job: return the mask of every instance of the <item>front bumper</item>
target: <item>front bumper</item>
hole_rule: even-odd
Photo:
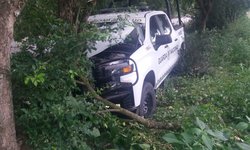
[[[133,97],[133,95],[132,84],[128,83],[120,83],[116,84],[116,85],[106,89],[102,92],[101,96],[110,101],[114,103],[122,103],[124,99],[132,99],[129,97]]]
[[[137,66],[135,62],[135,61],[129,58],[123,58],[119,59],[115,59],[101,63],[96,65],[96,67],[94,71],[94,77],[96,81],[96,86],[99,88],[103,89],[101,96],[110,101],[116,104],[121,104],[122,107],[128,109],[133,109],[134,105],[134,103],[133,86],[137,83],[138,79],[138,73]],[[130,61],[134,66],[133,76],[129,76],[130,74],[119,76],[121,75],[114,74],[112,73],[115,68],[121,64],[113,63],[118,61],[122,61],[121,62],[125,61],[129,62]],[[125,81],[125,82],[120,80],[122,76],[127,76],[129,80]],[[132,84],[130,78],[131,79],[135,80],[133,82]]]

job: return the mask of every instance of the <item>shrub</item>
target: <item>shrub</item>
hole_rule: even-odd
[[[28,39],[23,46],[22,51],[12,56],[12,72],[13,96],[15,111],[16,123],[19,129],[26,135],[28,144],[35,149],[101,149],[118,147],[119,148],[129,149],[133,142],[135,146],[140,141],[136,134],[124,127],[124,122],[109,113],[100,113],[107,108],[101,103],[97,101],[86,91],[76,84],[77,76],[83,76],[93,81],[91,72],[92,66],[91,62],[86,58],[85,53],[89,48],[86,43],[100,39],[103,35],[90,26],[84,24],[82,27],[89,30],[78,34],[69,31],[75,31],[68,25],[62,25],[63,30],[58,30],[58,32],[47,37],[41,36]]]
[[[196,118],[195,123],[195,127],[186,129],[182,132],[179,134],[168,133],[163,136],[163,138],[166,142],[170,143],[175,147],[173,148],[182,149],[239,149],[246,150],[250,148],[250,145],[245,143],[240,137],[238,137],[236,133],[234,133],[232,129],[228,129],[224,128],[223,130],[216,130],[212,129],[206,124],[198,118]],[[240,129],[246,129],[250,123],[242,122],[237,125],[239,130]]]
[[[166,119],[173,120],[177,120],[182,123],[183,132],[179,133],[168,133],[163,137],[168,143],[172,143],[173,147],[179,149],[196,149],[209,149],[212,147],[218,149],[236,148],[249,149],[249,124],[250,104],[249,86],[250,80],[250,69],[249,62],[250,58],[249,37],[249,19],[241,18],[224,30],[219,30],[207,31],[203,33],[193,33],[187,36],[187,54],[186,56],[189,67],[189,72],[184,76],[172,77],[166,84],[166,89],[160,94],[162,94],[160,103],[167,103],[173,105],[162,107],[155,117],[161,120]],[[202,129],[202,132],[197,133],[197,127],[201,129],[200,125],[196,126],[192,123],[196,117],[200,118],[198,122],[202,122],[206,127]],[[216,132],[226,136],[226,141],[221,140],[214,134],[210,134]]]
[[[231,24],[225,29],[220,31],[218,30],[213,30],[200,33],[195,32],[187,35],[187,51],[186,60],[189,74],[197,74],[195,75],[211,73],[211,71],[216,70],[215,68],[221,67],[225,68],[226,67],[230,68],[230,66],[237,66],[241,65],[245,67],[249,67],[250,52],[249,41],[250,41],[249,36],[250,34],[248,29],[248,25],[250,22],[248,18],[244,17],[238,19],[235,23]]]

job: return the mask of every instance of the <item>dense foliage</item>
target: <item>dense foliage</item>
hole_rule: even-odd
[[[249,71],[250,65],[249,61],[250,59],[250,33],[248,29],[249,18],[244,17],[231,24],[228,28],[221,31],[208,31],[202,34],[194,33],[188,35],[188,52],[186,56],[188,65],[189,73],[184,76],[173,77],[166,83],[167,87],[162,94],[162,99],[161,103],[167,103],[172,106],[166,107],[162,107],[159,111],[157,117],[160,119],[168,118],[169,119],[178,119],[183,125],[184,131],[175,135],[171,133],[166,134],[164,138],[167,142],[172,143],[177,148],[186,148],[190,149],[195,148],[204,149],[229,149],[234,148],[249,149],[250,137],[250,124],[249,120],[250,110],[250,94],[249,96],[250,84]],[[196,121],[196,124],[191,123]]]
[[[250,6],[250,1],[248,0],[221,0],[217,1],[213,1],[213,5],[211,13],[208,20],[207,25],[208,28],[212,28],[216,27],[221,28],[234,21],[240,16],[243,16]]]
[[[14,37],[17,41],[21,41],[23,38],[27,37],[42,36],[46,36],[54,32],[58,31],[57,26],[57,25],[62,21],[56,18],[57,13],[56,9],[57,7],[56,3],[52,3],[54,2],[49,0],[39,1],[41,0],[35,1],[29,0],[25,5],[25,6],[17,20],[15,24],[15,32]]]

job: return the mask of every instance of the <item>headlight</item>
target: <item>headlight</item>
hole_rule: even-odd
[[[123,74],[127,74],[133,72],[133,65],[129,65],[127,66],[122,68],[121,71]]]
[[[111,73],[112,75],[119,76],[123,75],[128,74],[134,71],[134,69],[133,64],[129,64],[126,60],[126,62],[118,62],[120,63],[115,62],[115,63],[113,62],[109,63],[113,65],[111,65],[106,67],[106,69],[111,70],[112,70]]]

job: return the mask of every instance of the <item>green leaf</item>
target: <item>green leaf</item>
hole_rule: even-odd
[[[38,82],[37,81],[33,81],[33,83],[36,87],[38,84]]]
[[[176,136],[172,133],[167,133],[169,134],[165,134],[163,137],[163,139],[169,143],[175,143],[180,144],[184,144],[182,141],[178,140]]]
[[[182,138],[183,137],[184,142],[188,144],[192,142],[194,139],[191,133],[190,135],[188,132],[184,132],[182,133],[181,134]]]
[[[150,150],[150,145],[148,144],[139,144],[140,148],[142,148],[144,150]]]
[[[45,74],[43,73],[41,73],[37,75],[37,79],[40,80],[44,79],[42,80],[44,80]]]
[[[236,142],[237,146],[243,150],[250,150],[250,145],[243,143],[241,143],[237,142],[237,144]]]
[[[94,127],[91,133],[91,135],[93,135],[95,137],[99,137],[100,136],[100,132],[99,129],[98,129],[95,127]]]
[[[200,129],[204,130],[206,128],[206,124],[197,117],[196,119],[196,123],[199,127]]]
[[[26,86],[29,82],[30,80],[30,78],[29,77],[26,77],[24,82]]]
[[[193,133],[197,135],[200,135],[202,132],[202,130],[198,128],[193,128],[192,130],[192,134]]]
[[[250,117],[246,116],[247,119],[250,124]]]
[[[42,83],[44,83],[45,79],[43,78],[41,78],[40,81]]]
[[[21,111],[25,113],[23,114],[28,114],[28,113],[27,109],[22,108]]]
[[[206,134],[202,135],[202,139],[204,143],[209,150],[212,150],[213,145],[214,145],[212,140],[206,135],[204,135]]]
[[[215,130],[216,131],[209,130],[205,131],[212,136],[218,139],[223,141],[227,141],[229,139],[227,138],[226,138],[223,132]]]
[[[35,80],[35,78],[34,77],[30,77],[31,82],[34,84]]]
[[[63,127],[63,123],[61,122],[59,122],[59,128],[62,128]]]
[[[215,137],[216,136],[214,131],[213,131],[210,129],[206,130],[207,133]]]
[[[248,123],[242,122],[241,122],[236,125],[236,129],[243,131],[244,130],[248,128]]]

